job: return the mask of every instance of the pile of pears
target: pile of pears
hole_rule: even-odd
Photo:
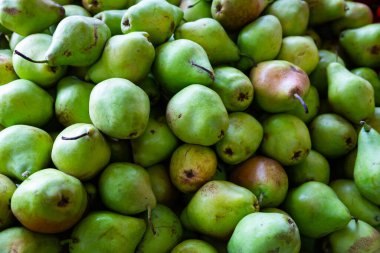
[[[0,0],[0,252],[37,253],[135,253],[299,253],[380,253],[380,25],[376,12],[380,4],[376,1],[317,0]]]

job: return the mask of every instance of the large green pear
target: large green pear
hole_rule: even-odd
[[[314,181],[310,181],[290,189],[284,203],[284,210],[293,218],[297,225],[301,234],[313,238],[320,238],[333,232],[344,228],[349,222],[351,218],[351,215],[348,208],[340,200],[331,187],[323,183]]]
[[[197,43],[202,46],[205,50],[212,65],[225,64],[236,61],[240,59],[239,50],[237,46],[228,35],[221,24],[213,18],[202,18],[195,21],[186,22],[181,25],[175,30],[174,37],[176,39],[188,39],[193,41]]]
[[[357,147],[358,149],[354,169],[354,181],[361,195],[376,205],[380,205],[380,156],[378,156],[379,148],[378,144],[377,144],[380,140],[380,134],[375,129],[364,123],[364,124],[359,133],[358,138],[358,142]]]
[[[53,144],[53,140],[47,132],[39,128],[26,125],[14,125],[6,128],[0,132],[0,173],[12,178],[22,181],[30,175],[48,166],[50,162],[50,156]]]
[[[63,249],[58,236],[39,233],[31,231],[24,227],[20,226],[14,226],[0,232],[0,243],[1,247],[0,249],[0,253],[7,253],[11,252],[24,253],[61,253]]]
[[[363,120],[368,120],[374,114],[375,104],[374,90],[370,82],[361,77],[350,72],[346,67],[341,64],[336,62],[332,62],[327,67],[328,93],[328,101],[333,111],[351,121],[353,124],[358,125]]]
[[[19,78],[14,70],[12,56],[12,51],[9,49],[1,49],[0,52],[0,85],[2,85],[10,82]]]
[[[139,137],[144,131],[148,123],[150,111],[149,97],[142,89],[129,80],[121,78],[110,78],[99,83],[95,86],[90,95],[89,110],[91,120],[97,128],[110,137],[121,139],[131,139]]]
[[[46,91],[31,81],[24,79],[17,79],[1,86],[0,87],[0,124],[6,127],[18,124],[24,124],[39,127],[44,125],[52,118],[54,109],[54,102],[52,96]]]
[[[191,228],[200,233],[216,238],[224,239],[229,238],[239,221],[245,216],[251,213],[257,212],[259,209],[258,201],[255,195],[250,190],[228,181],[218,180],[212,180],[203,185],[192,197],[185,209]]]
[[[111,150],[106,140],[103,135],[94,125],[85,123],[77,123],[67,127],[62,131],[58,135],[54,142],[51,154],[52,160],[57,169],[58,169],[83,181],[89,180],[98,174],[110,161]]]
[[[123,162],[125,163],[111,163],[104,169],[100,175],[98,188],[101,199],[105,206],[110,209],[126,215],[132,215],[137,214],[155,207],[157,202],[153,192],[148,172],[142,167],[136,164]]]
[[[292,218],[287,215],[276,213],[269,213],[255,212],[247,215],[239,221],[231,237],[228,242],[228,247],[227,249],[229,253],[248,253],[253,252],[262,253],[267,252],[290,253],[298,253],[301,246],[301,241],[299,231],[297,225]]]
[[[0,174],[0,193],[1,191],[0,200],[0,231],[11,226],[14,223],[15,219],[12,213],[10,206],[11,197],[16,189],[16,185],[11,179],[6,176],[2,174]]]
[[[133,32],[123,35],[114,35],[107,41],[101,56],[97,62],[88,69],[88,78],[95,83],[98,83],[110,78],[125,78],[132,82],[136,82],[140,81],[146,77],[150,71],[153,62],[155,57],[155,51],[154,47],[150,41],[150,35],[145,32]]]
[[[11,208],[14,215],[23,226],[33,231],[43,233],[59,233],[67,230],[74,226],[81,218],[85,211],[87,206],[87,193],[82,183],[78,179],[56,169],[48,168],[36,172],[30,176],[20,184],[14,193],[11,200]]]
[[[52,87],[66,72],[67,66],[50,66],[46,63],[35,63],[25,59],[18,55],[19,54],[13,53],[13,63],[14,69],[16,73],[20,78],[29,80],[45,88]],[[47,34],[38,33],[26,36],[21,42],[17,44],[14,50],[21,52],[25,52],[27,56],[33,59],[39,59],[43,58],[50,45],[52,41],[52,36]]]
[[[71,233],[71,238],[69,241],[69,253],[76,253],[91,252],[93,253],[116,252],[134,253],[137,246],[144,234],[147,228],[147,226],[144,220],[136,217],[128,216],[105,210],[95,211],[91,212],[80,221],[78,223],[73,229]]]
[[[200,84],[208,86],[212,84],[214,80],[214,72],[206,52],[198,43],[185,39],[178,39],[164,43],[156,48],[156,56],[152,68],[154,76],[160,85],[166,91],[171,94],[174,94],[185,87],[192,84]]]
[[[0,2],[0,22],[3,26],[12,31],[22,35],[26,36],[30,34],[42,32],[44,30],[49,27],[49,26],[59,22],[64,16],[65,12],[64,8],[59,4],[51,0],[4,0]]]
[[[197,84],[193,84],[184,88],[173,96],[168,102],[166,110],[166,118],[169,126],[176,136],[183,141],[188,143],[209,146],[214,144],[223,138],[228,128],[229,121],[227,111],[219,95],[211,89],[203,85]]]

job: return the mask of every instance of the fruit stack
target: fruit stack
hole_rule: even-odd
[[[53,253],[58,252],[81,253],[132,252],[149,253],[208,252],[249,253],[274,252],[334,252],[380,252],[380,20],[379,1],[317,0],[0,0],[0,252]]]

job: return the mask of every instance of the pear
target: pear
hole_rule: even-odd
[[[147,228],[145,221],[143,219],[120,214],[106,210],[99,211],[95,211],[91,212],[80,221],[74,228],[71,233],[71,238],[69,242],[70,253],[89,252],[97,253],[106,252],[118,252],[133,253],[144,234]]]
[[[203,18],[211,18],[211,1],[203,0],[182,0],[180,3],[179,7],[182,9],[183,13],[183,18],[186,22],[193,21]]]
[[[245,216],[251,213],[257,212],[259,209],[258,201],[255,195],[249,190],[245,188],[228,181],[218,180],[212,180],[203,185],[193,196],[187,204],[186,211],[191,227],[202,234],[216,238],[225,239],[230,237],[234,229],[240,220]]]
[[[253,101],[254,93],[254,89],[252,84],[248,76],[238,69],[233,67],[227,66],[218,66],[214,68],[214,74],[215,80],[210,86],[210,88],[217,92],[221,98],[227,110],[231,112],[238,111],[242,111],[246,110]]]
[[[4,230],[0,232],[0,245],[2,246],[0,250],[1,253],[11,252],[26,253],[61,253],[63,249],[58,236],[39,233],[31,231],[24,227],[20,226],[15,226]]]
[[[143,133],[148,123],[149,117],[150,107],[148,95],[139,87],[129,80],[121,78],[110,78],[98,83],[90,93],[89,110],[91,120],[96,127],[108,136],[121,139],[131,139],[136,138]]]
[[[95,14],[107,10],[111,10],[126,9],[131,6],[135,3],[135,0],[81,0],[82,6],[87,9],[90,13]]]
[[[380,233],[373,227],[365,222],[361,220],[351,220],[347,226],[342,229],[338,231],[333,232],[328,235],[326,239],[328,252],[337,253],[349,252],[354,250],[354,252],[363,253],[374,253],[380,251]]]
[[[47,168],[36,172],[30,176],[20,184],[14,193],[11,200],[11,208],[14,215],[23,226],[33,231],[43,233],[59,233],[67,230],[74,226],[81,218],[87,206],[87,193],[82,183],[76,178],[55,169]]]
[[[108,10],[105,10],[100,12],[93,16],[106,23],[108,27],[109,27],[111,32],[111,36],[117,35],[121,35],[122,34],[121,27],[121,21],[124,14],[126,10],[124,9],[120,10],[116,9],[112,9]]]
[[[0,52],[0,85],[6,84],[10,82],[19,78],[14,70],[12,56],[12,51],[9,49],[1,49]]]
[[[152,68],[154,76],[162,88],[172,95],[176,93],[180,90],[191,84],[201,84],[207,86],[211,85],[214,80],[214,72],[206,52],[198,43],[185,39],[178,39],[161,44],[160,46],[156,48],[156,56]]]
[[[111,210],[127,215],[134,215],[155,207],[157,202],[152,189],[148,172],[142,167],[136,164],[123,162],[125,163],[111,163],[100,173],[98,188],[101,199],[105,206]]]
[[[168,252],[175,246],[179,243],[182,237],[183,231],[181,223],[179,218],[171,209],[164,205],[159,204],[151,211],[151,215],[150,219],[146,220],[147,224],[150,224],[151,229],[146,229],[145,233],[142,239],[137,247],[136,252],[149,252],[164,253]]]
[[[232,169],[230,175],[230,181],[246,188],[250,190],[258,197],[260,208],[273,207],[279,206],[285,199],[288,189],[288,177],[282,165],[275,160],[261,155],[258,155],[248,159]]]
[[[159,103],[162,96],[160,88],[157,82],[154,78],[154,77],[150,72],[144,79],[138,82],[137,83],[138,86],[144,90],[147,94],[149,98],[151,107],[154,105],[156,105]]]
[[[372,226],[380,225],[380,208],[374,204],[363,197],[360,193],[358,189],[353,180],[345,179],[336,179],[329,184],[334,191],[342,202],[346,205],[350,212],[356,219],[361,220],[367,223]]]
[[[170,252],[171,253],[218,253],[217,249],[209,243],[203,240],[199,239],[186,239],[180,243],[175,246]]]
[[[244,57],[251,63],[250,66],[252,67],[256,64],[265,61],[272,60],[276,57],[280,50],[282,41],[282,28],[281,24],[279,20],[276,16],[272,15],[263,15],[246,25],[239,31],[237,39],[237,44],[242,56],[242,60]]]
[[[345,1],[343,0],[305,0],[308,4],[310,13],[309,18],[309,25],[314,26],[324,24],[330,21],[338,19],[345,16]]]
[[[228,35],[222,26],[219,22],[212,18],[202,18],[195,21],[189,21],[184,23],[176,28],[174,35],[174,39],[188,39],[193,41],[197,43],[202,46],[205,50],[212,65],[225,64],[239,60],[240,56],[239,54],[239,50],[237,46]]]
[[[375,102],[375,106],[380,106],[380,78],[374,69],[367,67],[357,67],[359,68],[351,69],[350,71],[355,74],[369,81],[372,86],[374,90]]]
[[[96,63],[89,68],[87,77],[95,83],[98,83],[110,78],[122,78],[127,79],[132,82],[138,82],[145,78],[149,72],[155,56],[155,52],[154,47],[149,40],[150,35],[145,32],[133,32],[123,35],[116,35],[111,37],[107,42],[100,58]],[[140,59],[137,64],[136,59]]]
[[[63,5],[64,11],[65,9],[65,13],[64,17],[66,17],[76,15],[91,17],[91,15],[84,7],[74,4],[66,4],[68,5]],[[58,23],[55,23],[48,28],[49,34],[53,34],[57,27]]]
[[[327,69],[328,91],[328,101],[331,106],[333,111],[346,118],[354,124],[359,125],[360,121],[369,119],[374,113],[375,103],[374,90],[370,82],[350,72],[347,68],[340,64],[335,62],[333,62],[328,65]]]
[[[182,141],[192,144],[197,144],[206,146],[210,146],[216,143],[223,138],[228,128],[229,121],[227,111],[219,95],[211,89],[203,85],[197,84],[193,84],[184,88],[173,96],[168,102],[166,110],[166,117],[168,125],[175,135]]]
[[[146,31],[150,36],[151,42],[156,46],[165,42],[173,35],[174,31],[179,24],[183,16],[183,11],[179,7],[162,0],[145,0],[139,2],[127,9],[122,18],[121,23],[121,29],[124,34],[136,31]]]
[[[228,164],[237,164],[242,162],[246,160],[254,154],[258,149],[260,145],[263,138],[263,128],[259,122],[255,118],[249,114],[244,112],[234,112],[229,114],[229,125],[224,137],[219,141],[215,144],[217,156],[224,162]]]
[[[264,135],[260,148],[263,154],[278,161],[285,166],[294,165],[303,161],[307,156],[311,148],[311,140],[309,131],[305,123],[300,119],[295,116],[288,114],[274,114],[265,119],[262,123]]]
[[[250,78],[255,90],[255,97],[254,102],[262,109],[267,112],[274,113],[287,111],[295,108],[298,103],[302,104],[306,113],[308,112],[307,106],[302,99],[308,94],[310,86],[310,81],[306,72],[294,64],[283,60],[271,60],[262,62],[250,70]]]
[[[91,120],[89,114],[89,100],[91,92],[94,87],[94,84],[80,80],[80,79],[74,76],[67,76],[58,81],[56,89],[57,92],[55,100],[55,115],[60,124],[66,127],[76,123],[86,123],[90,124]]]
[[[340,200],[330,186],[320,182],[314,181],[310,181],[290,189],[284,203],[284,210],[293,218],[297,225],[301,234],[311,238],[320,238],[333,232],[343,228],[348,224],[351,219],[351,215],[348,208]]]
[[[39,128],[26,125],[14,125],[6,128],[0,132],[0,172],[8,177],[22,181],[23,180],[35,172],[45,168],[50,164],[50,156],[53,144],[53,140],[47,132]]]
[[[25,79],[17,79],[1,86],[0,87],[0,95],[1,99],[0,104],[0,124],[6,127],[19,124],[24,124],[39,127],[44,125],[53,117],[54,103],[52,96],[46,91],[33,82]]]
[[[178,145],[178,139],[172,132],[167,124],[164,116],[157,119],[150,117],[146,128],[144,132],[137,138],[131,140],[131,144],[134,162],[144,167],[148,167],[161,162],[169,158],[172,153]]]
[[[358,141],[357,148],[358,146],[356,161],[355,159],[354,174],[354,182],[362,196],[377,205],[380,205],[380,196],[379,192],[380,188],[380,164],[379,157],[377,154],[379,148],[377,144],[380,139],[380,134],[374,129],[365,123],[363,123],[363,126],[360,131],[358,137]]]
[[[276,213],[269,213],[255,212],[247,215],[239,221],[231,237],[228,242],[228,252],[233,253],[264,252],[277,252],[296,253],[300,251],[301,243],[299,231],[297,225],[292,218],[287,215]]]
[[[14,32],[10,35],[9,42],[9,48],[13,51],[15,47],[20,41],[26,37],[27,36],[23,36]]]
[[[344,178],[351,179],[353,179],[354,168],[357,155],[357,148],[352,149],[347,155],[344,156],[343,161],[343,170]]]
[[[380,47],[378,42],[380,39],[380,24],[376,23],[365,25],[358,28],[347,29],[341,32],[339,38],[339,43],[347,54],[352,63],[358,66],[363,67],[368,67],[375,68],[380,66]],[[362,57],[357,57],[359,55]]]
[[[286,167],[286,171],[290,182],[292,186],[297,186],[309,181],[317,181],[323,183],[328,184],[330,180],[330,165],[328,160],[323,155],[316,151],[312,149],[307,156],[301,163],[294,165]]]
[[[105,136],[109,147],[110,147],[111,153],[110,162],[132,162],[133,159],[132,154],[132,149],[130,145],[130,141],[129,140],[125,140],[112,138]]]
[[[333,113],[323,113],[314,118],[312,122],[309,124],[309,128],[313,149],[314,149],[323,155],[328,158],[335,158],[343,156],[356,147],[357,141],[357,134],[355,129],[353,125],[347,120],[341,116],[337,114]],[[330,135],[333,131],[334,135]],[[328,140],[328,144],[326,143]]]
[[[54,24],[59,22],[64,17],[65,11],[63,7],[55,2],[51,0],[5,0],[0,2],[0,23],[6,28],[21,35],[26,36],[35,33],[41,32],[50,26]]]
[[[14,223],[15,219],[12,213],[10,206],[11,197],[16,189],[16,184],[8,177],[2,174],[0,174],[0,193],[1,191],[0,200],[0,231],[9,227]]]
[[[20,78],[29,80],[41,86],[46,88],[54,86],[59,79],[64,75],[65,75],[67,67],[65,66],[58,66],[56,67],[50,66],[46,63],[35,63],[27,60],[14,53],[12,58],[13,62],[14,69],[16,73]],[[14,50],[21,52],[28,52],[28,57],[36,59],[42,58],[48,49],[52,41],[52,37],[51,35],[39,33],[40,34],[35,34],[29,35],[19,43],[16,46]]]
[[[304,101],[307,106],[308,110],[306,113],[302,104],[298,104],[292,109],[286,112],[286,113],[291,114],[296,116],[306,123],[307,124],[313,120],[319,113],[320,105],[320,97],[318,91],[316,87],[312,85],[310,85],[308,94],[304,97]]]
[[[282,28],[282,32],[284,36],[299,36],[305,34],[308,25],[309,19],[309,6],[306,1],[298,0],[276,0],[266,8],[264,12],[267,15],[272,15],[276,16],[279,20],[281,24]]]

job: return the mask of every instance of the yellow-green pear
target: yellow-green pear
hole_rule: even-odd
[[[12,51],[9,49],[1,49],[0,52],[0,85],[2,85],[10,82],[19,78],[14,70],[12,56]]]

